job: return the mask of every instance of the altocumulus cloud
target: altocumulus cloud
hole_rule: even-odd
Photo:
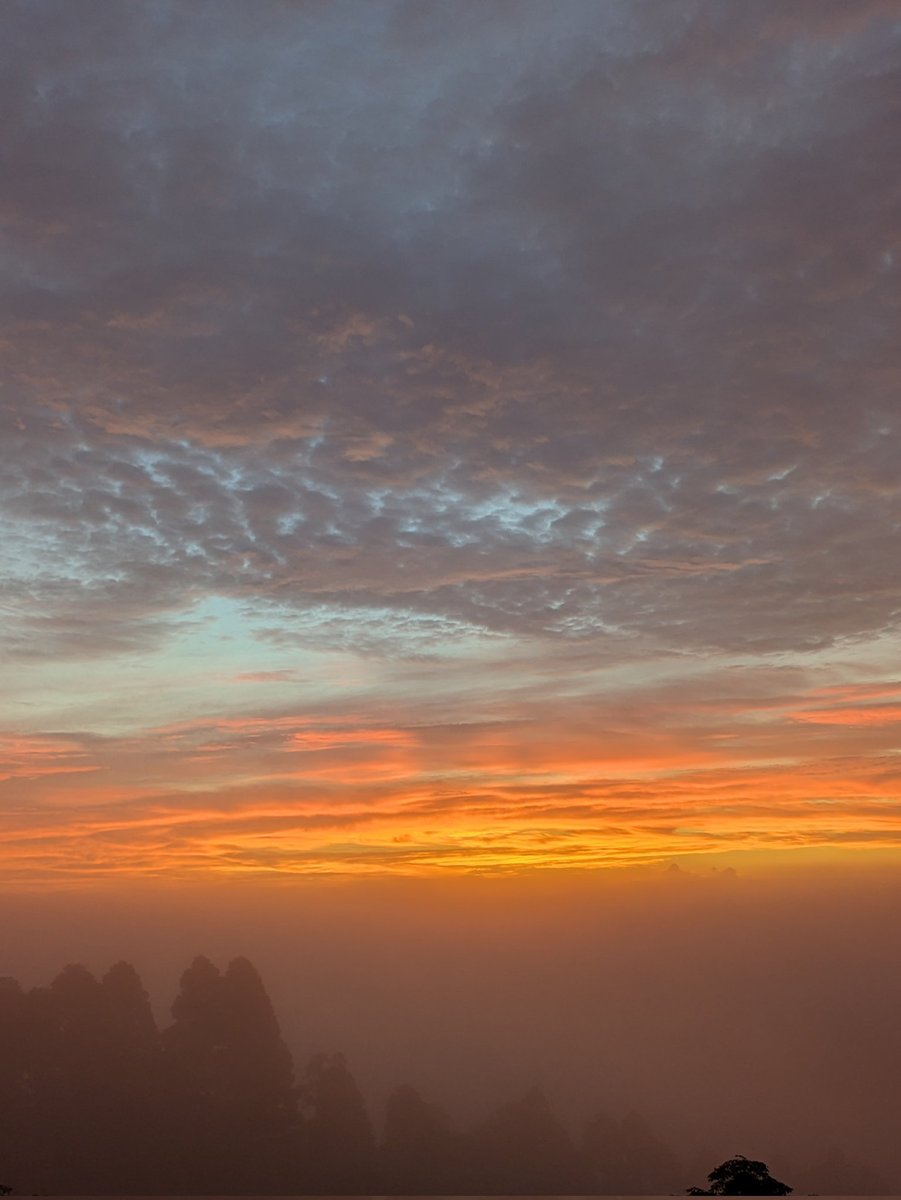
[[[571,637],[641,633],[680,647],[803,649],[892,624],[897,609],[897,230],[894,215],[899,23],[893,4],[759,4],[748,10],[708,3],[486,3],[462,22],[453,4],[28,3],[7,12],[2,100],[13,130],[6,149],[4,210],[15,237],[5,290],[4,494],[13,537],[5,600],[37,625],[13,650],[80,653],[164,637],[197,594],[224,594],[291,607],[373,608],[429,618],[438,637],[459,627]]]

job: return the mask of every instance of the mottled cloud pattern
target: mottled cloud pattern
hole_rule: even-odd
[[[898,844],[896,736],[901,506],[899,375],[901,16],[893,0],[719,5],[715,0],[617,0],[317,3],[30,0],[5,10],[0,99],[7,121],[3,152],[2,397],[0,636],[9,682],[3,702],[2,809],[21,878],[95,871],[382,869],[638,861],[730,847]]]

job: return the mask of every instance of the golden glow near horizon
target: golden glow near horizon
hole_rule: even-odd
[[[746,22],[736,6],[599,4],[488,6],[448,29],[445,5],[286,6],[271,0],[219,10],[139,0],[115,9],[17,6],[9,13],[17,59],[4,216],[12,232],[0,402],[0,832],[2,883],[38,887],[98,880],[595,870],[693,857],[901,854],[901,593],[896,214],[892,5],[862,3]]]
[[[220,715],[140,728],[141,698],[135,695],[128,713],[135,728],[102,734],[20,732],[0,740],[0,769],[4,785],[22,798],[4,809],[4,863],[7,880],[20,884],[82,882],[109,876],[162,878],[484,873],[635,866],[694,856],[714,862],[738,852],[901,850],[901,832],[895,800],[901,764],[895,749],[901,681],[830,682],[839,673],[859,675],[871,665],[857,651],[814,665],[661,662],[644,680],[571,664],[556,694],[547,691],[557,649],[552,646],[471,694],[466,682],[476,662],[425,673],[418,662],[408,682],[399,666],[360,661],[357,679],[369,676],[361,694],[335,695],[317,711],[285,704],[286,673],[236,678],[224,689],[194,662],[192,688],[215,687]],[[281,706],[239,711],[263,687],[279,690]]]

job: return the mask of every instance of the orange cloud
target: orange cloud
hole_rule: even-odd
[[[737,850],[901,848],[901,770],[891,733],[901,711],[894,682],[784,691],[784,676],[771,682],[744,674],[719,680],[719,688],[634,687],[617,693],[538,701],[533,695],[455,720],[446,711],[385,698],[376,721],[359,706],[322,712],[240,713],[170,724],[124,737],[8,734],[0,743],[3,860],[9,879],[77,881],[109,874],[151,878],[214,875],[297,877],[302,875],[488,873],[621,866]]]
[[[901,719],[901,705],[881,705],[868,704],[852,708],[817,709],[804,711],[792,714],[792,720],[808,724],[854,726],[883,726],[897,724]]]
[[[0,781],[15,779],[30,779],[51,775],[88,773],[97,770],[97,766],[88,760],[86,752],[76,744],[63,738],[9,734],[0,736]]]
[[[25,878],[89,879],[105,872],[149,877],[211,875],[283,876],[385,873],[510,872],[526,869],[588,869],[661,861],[676,854],[718,854],[726,850],[814,847],[901,848],[901,820],[887,780],[837,762],[831,775],[823,764],[675,772],[666,777],[589,778],[567,783],[508,784],[489,788],[483,779],[457,790],[440,781],[410,780],[402,787],[376,780],[355,782],[337,806],[331,791],[317,793],[285,781],[234,788],[227,794],[182,793],[87,807],[77,813],[62,807],[7,820],[4,841],[8,870]]]
[[[335,749],[341,747],[368,746],[411,746],[416,744],[416,739],[410,730],[369,728],[365,729],[303,730],[291,734],[289,749],[314,751]]]

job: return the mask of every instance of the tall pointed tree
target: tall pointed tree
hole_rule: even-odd
[[[660,1139],[643,1116],[636,1112],[631,1112],[620,1121],[601,1112],[585,1125],[582,1142],[583,1151],[593,1173],[593,1189],[597,1194],[618,1195],[668,1194],[678,1187],[681,1167],[678,1157],[668,1145]]]
[[[173,1174],[168,1183],[171,1190],[193,1192],[287,1191],[293,1177],[299,1125],[290,1054],[282,1040],[272,1006],[257,972],[246,959],[235,959],[224,975],[205,957],[199,956],[181,978],[181,990],[172,1007],[174,1022],[163,1034],[164,1063],[172,1101],[170,1139]]]
[[[27,1031],[27,998],[18,982],[10,977],[1,977],[0,982],[0,1162],[6,1178],[14,1180],[24,1190],[27,1177],[27,1145],[32,1126],[29,1116],[29,1100],[27,1083],[29,1061]]]
[[[221,1064],[225,1040],[221,1009],[221,976],[217,967],[204,956],[197,956],[181,977],[179,992],[172,1005],[173,1023],[161,1035],[163,1073],[167,1099],[167,1120],[162,1157],[166,1168],[164,1191],[189,1194],[218,1191],[221,1180],[221,1157],[225,1141],[220,1114]]]
[[[30,1184],[39,1192],[94,1192],[98,1190],[98,1164],[105,1154],[106,1132],[103,1122],[105,1103],[104,1077],[107,1060],[108,1022],[100,986],[93,975],[82,964],[70,964],[45,988],[33,989],[28,998],[29,1067],[28,1072],[29,1107],[36,1144],[30,1149],[34,1172]]]
[[[155,1192],[160,1187],[158,1142],[163,1132],[165,1101],[162,1089],[159,1036],[148,995],[135,968],[127,962],[118,962],[103,976],[100,986],[107,1022],[102,1078],[104,1122],[108,1144],[96,1187],[97,1192],[121,1193],[131,1191]]]
[[[471,1172],[468,1189],[491,1194],[586,1194],[589,1190],[589,1175],[581,1155],[555,1115],[547,1099],[539,1089],[533,1089],[521,1099],[501,1107],[469,1137]]]
[[[365,1194],[375,1190],[375,1144],[371,1125],[362,1096],[342,1054],[319,1054],[310,1059],[302,1093],[307,1113],[305,1190],[322,1194]]]
[[[458,1149],[447,1114],[438,1105],[427,1103],[411,1085],[401,1085],[389,1096],[386,1107],[385,1133],[380,1155],[381,1171],[381,1185],[387,1195],[430,1195],[455,1193],[459,1187]]]
[[[241,1148],[241,1154],[232,1166],[232,1181],[251,1190],[287,1191],[296,1174],[296,1158],[299,1148],[300,1117],[291,1055],[282,1037],[274,1010],[258,972],[246,958],[238,957],[230,963],[222,979],[222,1019],[226,1038],[223,1062],[225,1094],[223,1098],[223,1114]]]

